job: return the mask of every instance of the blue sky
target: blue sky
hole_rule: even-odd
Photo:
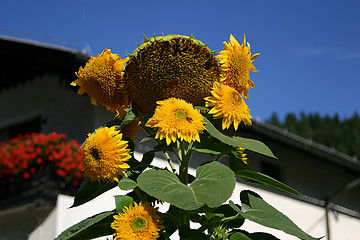
[[[175,33],[186,35],[195,34],[196,38],[206,43],[213,50],[222,50],[224,41],[228,41],[231,33],[240,41],[245,33],[253,54],[262,53],[253,63],[259,71],[250,75],[256,86],[250,90],[248,103],[253,117],[267,120],[274,111],[281,117],[290,112],[298,114],[302,111],[332,116],[337,112],[341,118],[351,117],[355,111],[360,113],[360,0],[325,1],[307,0],[299,1],[258,0],[198,1],[194,0],[168,1],[120,1],[70,0],[56,1],[52,0],[32,1],[3,0],[0,4],[0,34],[10,36],[18,37],[75,48],[96,55],[106,47],[125,58],[127,52],[131,53],[143,39],[143,34],[149,36]]]

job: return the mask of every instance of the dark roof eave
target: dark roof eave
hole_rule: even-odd
[[[324,159],[328,160],[334,163],[351,169],[360,172],[360,162],[355,157],[351,157],[332,148],[327,147],[321,144],[314,142],[310,139],[306,139],[297,135],[267,123],[256,121],[254,121],[252,126],[250,127],[251,129],[267,136],[271,138],[305,151]]]
[[[0,92],[9,88],[33,79],[38,76],[50,73],[51,74],[56,74],[63,77],[69,81],[75,80],[75,73],[79,67],[84,65],[89,58],[90,57],[76,50],[64,47],[41,43],[35,41],[8,37],[4,36],[0,36],[0,53],[3,60],[0,73]]]

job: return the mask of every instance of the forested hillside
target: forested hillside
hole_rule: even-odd
[[[338,114],[331,117],[327,115],[323,117],[316,113],[314,114],[306,114],[302,111],[299,116],[293,113],[288,113],[283,121],[280,121],[276,113],[273,113],[271,117],[267,122],[271,124],[287,130],[305,138],[311,139],[316,142],[335,149],[351,156],[355,156],[360,160],[360,118],[358,113],[355,113],[351,118],[340,120]]]

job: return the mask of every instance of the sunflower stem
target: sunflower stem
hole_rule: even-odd
[[[168,153],[167,152],[163,152],[165,156],[166,160],[167,159],[169,166],[170,164],[171,169],[174,174],[177,174],[176,168],[174,166]]]
[[[184,141],[180,141],[179,148],[179,156],[180,160],[179,173],[179,178],[182,183],[187,184],[188,184],[188,174],[189,156],[187,156],[187,147],[185,142]]]
[[[137,186],[134,190],[134,191],[139,198],[142,202],[147,202],[147,200],[146,195],[145,197],[143,193],[142,195],[142,193],[138,187]]]
[[[177,174],[176,168],[174,166],[171,159],[169,154],[165,151],[163,151],[164,155],[168,162],[168,165],[169,163],[171,169],[174,174]],[[141,127],[148,135],[153,137],[151,133],[147,128],[142,125]],[[154,140],[158,145],[161,144],[161,141],[157,139],[154,138],[156,137],[153,138]]]
[[[186,185],[188,184],[188,169],[191,152],[189,155],[189,150],[187,145],[186,145],[185,141],[180,141],[178,145],[180,163],[179,170],[179,177],[180,181]],[[188,226],[190,225],[190,219],[189,212],[185,210],[181,209],[179,209],[180,225],[181,226],[185,225]]]

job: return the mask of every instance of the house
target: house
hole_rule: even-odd
[[[80,66],[84,64],[89,57],[74,50],[63,47],[54,46],[27,40],[0,36],[0,52],[2,60],[0,72],[0,141],[22,134],[34,132],[50,133],[52,132],[65,133],[72,139],[83,139],[93,127],[97,110],[89,105],[87,99],[77,96],[75,89],[69,87],[70,82],[74,80],[74,74]],[[55,207],[57,196],[59,192],[49,173],[30,183],[26,183],[26,186],[16,186],[0,180],[1,189],[0,200],[0,239],[25,239],[41,222],[51,211]],[[89,121],[81,121],[82,117],[87,117]],[[6,191],[4,186],[8,187]]]
[[[312,141],[311,139],[305,139],[287,131],[266,123],[255,121],[251,127],[242,127],[238,132],[243,137],[247,137],[258,140],[266,144],[273,152],[278,159],[275,159],[250,152],[248,152],[249,165],[252,169],[268,175],[290,186],[300,192],[304,196],[299,196],[291,195],[269,189],[267,190],[295,200],[303,205],[303,209],[293,209],[294,213],[293,218],[295,223],[299,224],[303,222],[302,228],[314,236],[327,236],[323,239],[356,239],[360,231],[358,230],[360,217],[360,161],[355,157],[351,157],[335,150]],[[305,213],[305,209],[309,206],[317,208]],[[303,214],[304,220],[297,219],[296,214],[300,215]],[[317,216],[317,210],[321,210],[321,214]],[[285,212],[290,208],[283,207]]]
[[[236,134],[262,141],[271,149],[278,159],[270,158],[247,150],[248,164],[252,169],[266,174],[285,183],[300,192],[303,196],[292,195],[239,180],[232,200],[238,203],[238,192],[244,189],[254,190],[267,201],[288,216],[305,231],[316,237],[327,235],[326,239],[356,239],[360,228],[360,162],[356,159],[278,128],[265,123],[254,121],[253,126],[247,127],[241,126]],[[47,133],[54,132],[65,133],[68,137],[82,142],[86,138],[86,134],[112,118],[113,114],[107,112],[102,108],[92,106],[87,95],[78,96],[75,88],[68,86],[76,78],[75,73],[79,67],[84,65],[89,56],[72,49],[21,39],[0,36],[0,49],[1,57],[6,60],[1,66],[0,77],[0,140],[27,132],[40,132]],[[98,199],[77,208],[67,209],[72,204],[73,196],[62,195],[46,175],[29,190],[15,197],[0,196],[0,240],[11,239],[23,239],[29,236],[32,239],[52,239],[68,227],[84,218],[115,207],[111,195],[122,193],[119,189],[111,190]],[[249,231],[266,231],[282,239],[295,239],[283,233],[246,222],[244,228]],[[140,158],[141,154],[151,149],[149,145],[141,145],[135,154]],[[156,163],[163,165],[167,162],[156,157]],[[193,172],[198,162],[193,161],[191,166]]]

